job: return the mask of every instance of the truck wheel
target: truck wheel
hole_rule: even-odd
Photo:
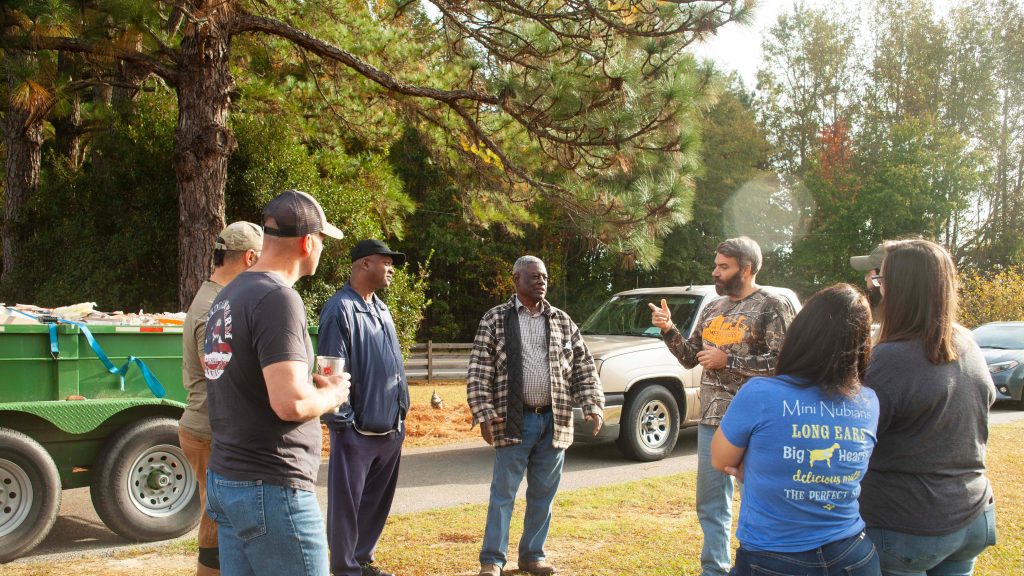
[[[93,468],[94,475],[90,490],[91,499],[98,514],[107,526],[117,534],[134,541],[152,541],[172,538],[188,532],[198,523],[201,512],[197,480],[179,444],[177,421],[167,418],[150,418],[130,424],[107,439]]]
[[[647,462],[662,459],[671,453],[676,443],[679,429],[679,410],[676,400],[671,391],[659,384],[651,384],[632,392],[626,402],[619,436],[616,443],[623,455],[630,459]]]
[[[25,434],[0,427],[0,521],[0,563],[6,563],[29,551],[39,544],[49,533],[58,515],[61,500],[62,488],[57,469],[51,457],[40,444]]]

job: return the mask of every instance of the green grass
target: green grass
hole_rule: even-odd
[[[698,574],[701,535],[695,512],[695,473],[689,473],[562,493],[556,499],[553,521],[546,548],[551,560],[560,568],[560,574],[586,576],[669,576]],[[486,510],[482,504],[391,517],[377,551],[377,561],[382,567],[406,576],[445,575],[475,575]],[[1024,445],[1021,441],[1024,422],[993,427],[989,442],[988,465],[997,500],[998,545],[983,552],[975,572],[976,576],[1007,576],[1024,574],[1024,477]],[[138,573],[88,559],[48,564],[30,564],[0,567],[0,574],[23,576],[50,574],[124,575]],[[515,558],[516,544],[521,533],[523,504],[520,500],[513,517],[510,557]],[[178,566],[145,571],[148,576],[175,576],[188,574],[192,564]],[[162,549],[160,554],[177,555],[193,550],[194,542],[175,543]],[[139,560],[157,559],[150,554],[144,554]]]
[[[699,556],[702,538],[695,511],[695,472],[560,494],[556,499],[552,527],[546,548],[552,561],[566,574],[593,576],[614,575],[687,575],[699,573]],[[403,574],[475,574],[486,509],[481,505],[392,517],[378,549],[378,562]],[[989,441],[988,466],[997,500],[997,546],[988,549],[979,557],[976,576],[1006,576],[1024,574],[1024,487],[1024,444],[1020,443],[1024,422],[994,427]],[[513,520],[510,555],[514,560],[516,545],[522,529],[523,502],[519,500]]]

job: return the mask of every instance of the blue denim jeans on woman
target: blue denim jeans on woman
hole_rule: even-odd
[[[878,547],[883,576],[970,576],[973,572],[975,560],[985,548],[996,543],[995,514],[994,502],[990,502],[981,514],[965,527],[946,535],[938,536],[927,536],[915,535],[884,529],[870,528],[866,531]]]
[[[524,412],[522,428],[522,444],[496,448],[484,538],[480,558],[480,564],[495,564],[502,567],[506,564],[510,523],[515,497],[525,472],[527,477],[526,506],[524,529],[519,545],[519,561],[545,559],[544,547],[551,520],[552,503],[560,482],[565,452],[552,446],[553,420],[551,411],[544,414]]]
[[[700,560],[702,569],[701,576],[725,576],[730,567],[730,541],[734,480],[732,476],[719,472],[711,466],[711,440],[719,427],[701,424],[698,427],[698,460],[696,510],[703,534],[703,543]]]
[[[861,533],[855,536],[833,542],[812,550],[794,553],[746,551],[742,546],[737,550],[736,563],[729,576],[877,576],[881,574],[878,556],[875,546],[865,533]]]
[[[218,524],[221,576],[278,576],[282,575],[329,576],[328,551],[323,516],[314,493],[255,481],[233,481],[208,471],[207,482],[207,513]]]

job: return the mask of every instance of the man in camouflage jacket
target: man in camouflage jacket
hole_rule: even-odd
[[[507,302],[488,310],[479,324],[470,361],[467,382],[468,403],[473,413],[473,425],[480,424],[483,439],[496,448],[489,504],[483,546],[480,554],[481,576],[499,576],[507,560],[509,526],[514,499],[524,474],[529,474],[524,532],[519,545],[519,569],[531,574],[553,574],[555,569],[546,559],[543,548],[551,518],[552,502],[560,480],[565,449],[573,442],[572,406],[578,404],[587,419],[593,422],[595,435],[601,430],[604,400],[593,359],[575,324],[565,312],[550,305],[546,300],[547,273],[543,262],[533,256],[523,256],[512,269],[517,294]]]
[[[712,274],[717,292],[721,296],[706,307],[689,339],[685,338],[671,321],[671,313],[663,299],[660,308],[652,304],[652,323],[661,329],[666,345],[687,369],[700,364],[703,370],[699,395],[702,413],[698,431],[697,513],[704,537],[701,556],[702,576],[724,576],[730,569],[731,504],[734,485],[732,476],[715,471],[711,464],[710,451],[711,440],[732,399],[743,384],[751,377],[773,375],[786,332],[796,313],[786,298],[761,290],[754,281],[762,261],[759,245],[749,238],[739,237],[722,242],[718,247]]]

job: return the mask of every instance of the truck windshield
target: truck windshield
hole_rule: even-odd
[[[662,299],[666,300],[674,322],[685,337],[688,333],[699,305],[700,296],[672,294],[646,294],[636,295],[614,296],[589,317],[581,327],[582,334],[643,336],[661,338],[661,330],[651,324],[651,312],[647,303],[652,303],[659,306]]]

